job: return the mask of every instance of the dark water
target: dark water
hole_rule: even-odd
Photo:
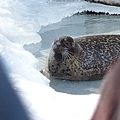
[[[43,27],[42,28],[39,33],[41,36],[43,41],[42,42],[42,46],[40,46],[44,49],[49,48],[53,40],[58,37],[65,35],[67,35],[75,37],[91,34],[97,34],[114,33],[119,33],[120,31],[120,16],[101,15],[74,15],[74,16],[67,18],[63,19],[61,22],[54,24]]]
[[[101,15],[89,15],[83,14],[85,15],[76,15],[63,19],[61,22],[57,23],[42,27],[42,28],[39,32],[39,33],[42,38],[42,42],[37,44],[38,45],[32,45],[32,48],[39,49],[33,52],[33,49],[31,52],[38,58],[40,62],[40,66],[45,66],[46,60],[48,56],[50,46],[51,46],[53,40],[58,37],[62,36],[67,35],[74,37],[79,37],[84,35],[99,34],[108,34],[112,33],[117,34],[120,32],[120,16]],[[53,88],[57,91],[72,94],[84,94],[97,93],[101,83],[101,80],[97,81],[78,81],[74,82],[72,81],[56,80],[51,80],[50,85]],[[41,44],[41,48],[39,48],[40,45],[38,44]],[[28,47],[29,50],[29,46],[25,46]],[[31,50],[31,47],[30,48]]]

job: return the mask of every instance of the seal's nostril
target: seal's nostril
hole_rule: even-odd
[[[59,48],[60,46],[60,44],[55,44],[54,43],[53,48]]]
[[[53,45],[53,49],[56,49],[58,47],[55,45]]]
[[[60,45],[54,45],[53,47],[53,51],[58,53],[62,52],[61,51]]]

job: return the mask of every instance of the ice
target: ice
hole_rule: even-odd
[[[118,0],[92,0],[96,2],[101,2],[106,4],[106,3],[110,5],[120,5],[120,1]]]
[[[34,18],[31,18],[32,14],[28,13],[27,8],[27,7],[22,4],[23,3],[16,0],[2,0],[0,4],[0,33],[1,33],[8,38],[11,42],[18,43],[23,45],[24,44],[35,43],[41,41],[41,37],[36,33],[38,32],[36,26],[38,26],[34,20]],[[28,14],[30,15],[27,15]]]
[[[96,94],[84,95],[73,95],[61,93],[57,92],[49,86],[49,80],[39,72],[38,66],[39,62],[33,55],[33,54],[23,49],[23,45],[28,44],[35,44],[41,42],[41,37],[38,33],[42,26],[46,26],[46,25],[55,23],[61,21],[63,18],[68,17],[76,13],[81,12],[87,10],[99,12],[108,12],[113,15],[114,13],[119,14],[120,12],[120,7],[107,6],[99,4],[91,3],[80,0],[79,1],[75,0],[68,2],[69,1],[49,0],[1,0],[0,3],[0,54],[3,58],[10,77],[10,81],[20,97],[30,113],[30,116],[35,120],[81,120],[79,119],[85,120],[89,120],[95,108],[97,102],[100,96]],[[44,55],[44,51],[42,51],[41,55]]]

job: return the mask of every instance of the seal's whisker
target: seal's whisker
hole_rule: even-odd
[[[68,53],[66,49],[63,53],[62,51],[62,57],[64,61],[68,55]]]
[[[68,51],[68,54],[71,59],[72,56],[72,52]]]
[[[68,54],[64,54],[63,56],[63,60],[66,60],[68,56]]]
[[[62,58],[65,62],[66,58],[68,60],[72,58],[71,52],[70,52],[67,50],[65,50],[62,54]]]
[[[68,52],[72,57],[73,53],[74,52],[69,51]]]
[[[70,56],[69,52],[67,58],[70,59],[71,58],[71,54]]]

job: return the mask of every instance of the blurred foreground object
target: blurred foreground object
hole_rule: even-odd
[[[0,120],[30,120],[27,114],[27,113],[24,108],[15,92],[11,86],[10,82],[9,81],[8,77],[6,73],[5,66],[3,65],[3,61],[1,57],[0,58]]]
[[[120,120],[120,60],[119,58],[116,64],[115,64],[104,78],[104,80],[102,86],[101,92],[101,96],[96,109],[94,114],[91,120]]]

